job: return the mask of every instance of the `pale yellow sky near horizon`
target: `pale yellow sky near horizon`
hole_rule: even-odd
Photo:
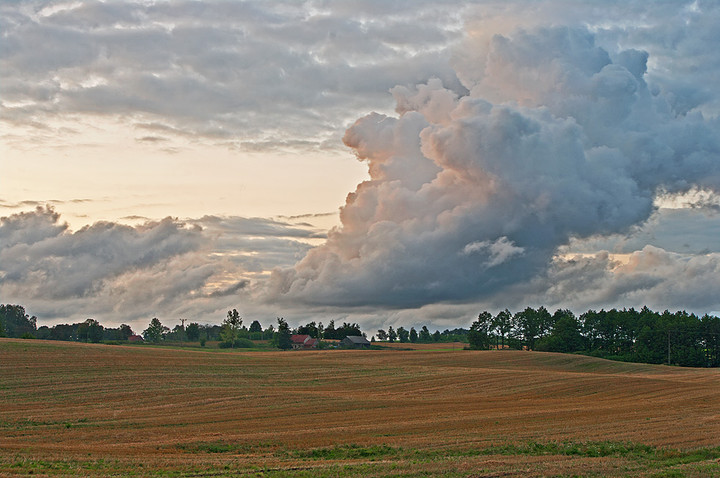
[[[92,128],[91,133],[72,134],[66,144],[44,143],[43,138],[29,136],[25,141],[1,141],[0,150],[4,165],[0,182],[1,192],[0,217],[33,208],[29,201],[52,204],[74,231],[99,220],[135,224],[170,216],[182,219],[210,215],[277,218],[289,222],[307,222],[325,230],[339,223],[337,212],[349,192],[354,191],[357,184],[368,178],[367,165],[357,160],[350,150],[285,152],[279,151],[240,151],[221,144],[193,142],[178,137],[150,143],[137,140],[140,136],[133,127],[116,125]]]

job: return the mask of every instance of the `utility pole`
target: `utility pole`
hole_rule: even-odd
[[[668,329],[668,365],[672,364],[671,363],[670,361],[671,347],[671,343],[670,339],[671,335],[671,331],[672,330]]]

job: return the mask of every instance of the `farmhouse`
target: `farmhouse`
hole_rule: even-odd
[[[365,348],[370,348],[371,343],[364,337],[360,336],[348,336],[340,342],[343,347],[362,349]]]
[[[300,334],[296,334],[291,336],[291,344],[293,349],[308,349],[317,348],[318,340],[310,337],[309,335]]]
[[[128,342],[136,342],[136,343],[144,341],[142,336],[140,335],[130,335],[128,338]]]

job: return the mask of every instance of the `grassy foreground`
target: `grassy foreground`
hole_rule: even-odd
[[[0,476],[469,476],[720,476],[720,371],[612,362],[588,357],[515,351],[411,350],[259,352],[209,352],[201,350],[114,346],[0,339]]]

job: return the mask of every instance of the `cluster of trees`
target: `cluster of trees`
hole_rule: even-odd
[[[120,341],[125,340],[134,333],[128,325],[124,324],[117,328],[105,328],[96,320],[91,318],[79,323],[67,324],[59,324],[51,327],[45,326],[37,327],[37,318],[26,313],[25,308],[19,305],[0,304],[0,336],[19,338],[36,338],[50,340],[57,340],[91,342],[112,341]]]
[[[552,315],[543,307],[535,309],[529,307],[512,315],[507,309],[494,316],[487,312],[480,313],[477,320],[472,324],[468,337],[471,347],[479,349],[508,346],[512,348],[571,353],[578,352],[611,359],[658,364],[663,363],[700,367],[720,367],[720,318],[706,314],[702,317],[682,311],[657,313],[644,306],[640,311],[635,309],[588,311],[577,317],[570,310],[558,310]]]
[[[318,339],[341,339],[349,335],[363,335],[357,323],[344,323],[337,328],[332,319],[326,328],[321,323],[311,322],[292,330],[284,319],[278,318],[278,329],[271,325],[264,329],[258,320],[252,321],[248,327],[243,324],[243,319],[236,309],[231,309],[220,325],[202,325],[196,322],[192,322],[186,325],[184,320],[172,329],[166,326],[157,318],[153,318],[142,333],[143,340],[150,343],[198,341],[203,345],[208,341],[218,341],[220,347],[235,348],[255,346],[252,340],[270,340],[276,346],[283,349],[291,348],[290,338],[293,333],[306,334]],[[129,325],[123,324],[116,328],[103,327],[97,320],[91,318],[79,323],[37,327],[37,317],[29,316],[22,306],[1,304],[0,309],[0,337],[31,338],[99,343],[104,342],[126,341],[136,334]]]
[[[37,318],[34,316],[29,316],[21,305],[0,304],[0,337],[6,336],[19,338],[25,336],[33,335],[37,328]]]
[[[256,320],[251,323],[249,328],[243,325],[243,320],[236,309],[227,311],[227,316],[220,325],[202,325],[196,322],[192,322],[185,326],[183,320],[181,324],[175,326],[172,330],[162,324],[159,319],[153,317],[148,327],[142,333],[144,340],[151,343],[168,342],[199,342],[204,346],[207,341],[218,341],[221,348],[245,348],[254,346],[252,340],[261,340],[274,337],[274,329],[272,325],[263,331],[261,323]]]
[[[116,328],[104,327],[93,317],[81,322],[70,324],[58,324],[50,327],[46,326],[37,327],[37,318],[26,313],[25,308],[19,305],[0,304],[0,337],[4,336],[18,338],[33,338],[49,340],[74,341],[98,343],[103,342],[127,341],[130,337],[136,335],[130,325],[123,324]],[[228,342],[228,347],[233,336],[236,340],[232,344],[241,339],[250,339],[259,340],[272,337],[273,326],[264,331],[258,321],[253,321],[248,329],[242,325],[242,320],[236,310],[228,312],[233,315],[230,324],[214,325],[201,325],[195,322],[185,326],[184,322],[171,329],[161,323],[159,319],[153,318],[146,329],[142,333],[144,340],[152,343],[171,342],[200,341],[203,345],[205,341],[217,341]]]
[[[468,342],[469,329],[456,328],[452,330],[447,329],[441,333],[438,329],[431,334],[427,326],[423,326],[418,334],[414,326],[408,330],[401,326],[395,331],[391,325],[387,331],[383,329],[378,329],[377,334],[377,340],[382,341],[406,343],[458,342]]]
[[[301,325],[295,329],[291,330],[292,333],[299,334],[308,335],[313,338],[320,339],[330,339],[341,340],[348,336],[357,336],[364,335],[361,331],[359,324],[343,322],[340,326],[336,328],[334,320],[330,320],[327,326],[324,326],[322,322],[317,323],[313,321],[305,325]]]

